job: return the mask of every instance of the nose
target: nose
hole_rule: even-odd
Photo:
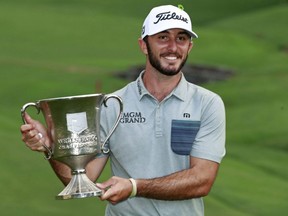
[[[172,39],[168,41],[168,51],[171,52],[176,52],[177,50],[177,45],[176,40]]]

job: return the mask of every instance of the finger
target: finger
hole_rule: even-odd
[[[101,200],[106,200],[111,201],[111,198],[116,195],[116,191],[112,188],[114,187],[111,187],[103,193],[101,197]]]
[[[39,145],[41,144],[42,146],[42,141],[43,137],[42,133],[40,133],[35,130],[32,131],[34,132],[30,132],[26,134],[26,138],[25,139],[26,143],[31,144],[35,144],[40,143]]]
[[[21,125],[20,127],[20,131],[23,135],[23,133],[27,133],[28,132],[34,128],[32,124],[23,124],[25,125]]]
[[[23,134],[24,136],[24,140],[22,141],[26,142],[29,142],[34,143],[39,141],[38,136],[37,138],[38,131],[34,129],[32,129]]]
[[[33,150],[42,151],[43,151],[43,145],[41,140],[43,139],[43,135],[36,130],[32,130],[22,135],[22,139],[26,145],[28,147]]]
[[[33,129],[37,130],[37,135],[40,131],[41,135],[40,133],[39,135],[41,139],[43,137],[43,138],[47,137],[47,130],[43,124],[37,120],[33,119],[29,114],[25,113],[25,119],[27,120],[26,123],[28,123],[21,126],[21,131],[22,133]],[[42,134],[42,137],[41,136]]]
[[[25,111],[24,118],[27,126],[28,125],[32,125],[33,128],[36,128],[39,123],[38,121],[34,119],[26,112]]]
[[[43,146],[42,142],[38,141],[39,142],[31,143],[33,142],[27,143],[25,143],[28,148],[34,151],[43,152],[47,151],[45,150],[47,149]]]
[[[110,179],[102,183],[96,183],[97,187],[98,187],[103,190],[106,190],[110,188],[114,183],[115,182]]]
[[[38,147],[37,148],[36,150],[40,152],[45,152],[46,150],[46,148],[42,145]]]
[[[33,119],[31,117],[26,111],[24,114],[24,118],[27,124],[32,124],[33,123]]]
[[[96,185],[99,189],[104,190],[107,188],[103,185],[105,184],[100,183],[96,183]]]

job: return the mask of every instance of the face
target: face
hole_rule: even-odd
[[[173,29],[165,31],[159,33],[148,37],[146,41],[146,52],[148,56],[148,59],[152,67],[153,67],[158,71],[163,74],[168,76],[172,76],[179,73],[188,58],[188,54],[192,48],[192,44],[190,36],[184,31],[180,29]]]

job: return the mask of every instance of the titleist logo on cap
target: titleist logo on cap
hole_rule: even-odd
[[[157,21],[154,22],[154,24],[156,24],[160,22],[160,21],[167,20],[171,20],[171,19],[183,21],[183,22],[188,23],[188,19],[184,17],[181,15],[177,15],[176,12],[173,12],[173,13],[169,11],[170,12],[166,12],[160,13],[156,15]]]

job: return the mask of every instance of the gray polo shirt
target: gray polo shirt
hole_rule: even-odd
[[[113,93],[120,96],[123,100],[124,110],[119,124],[109,141],[110,155],[112,174],[116,176],[127,178],[143,178],[147,179],[151,178],[160,177],[185,169],[189,168],[190,156],[209,160],[220,163],[225,154],[225,111],[223,103],[221,99],[217,94],[196,85],[187,82],[183,75],[181,80],[176,88],[163,101],[159,102],[146,90],[142,80],[142,73],[136,81],[132,82],[122,89]],[[135,197],[115,205],[108,204],[106,211],[106,215],[111,216],[117,215],[130,216],[153,216],[157,215],[178,216],[204,216],[204,210],[202,198],[198,198],[180,201],[166,201]],[[102,109],[101,124],[106,134],[113,125],[118,111],[118,106],[116,102],[111,99],[107,102],[108,107]]]

